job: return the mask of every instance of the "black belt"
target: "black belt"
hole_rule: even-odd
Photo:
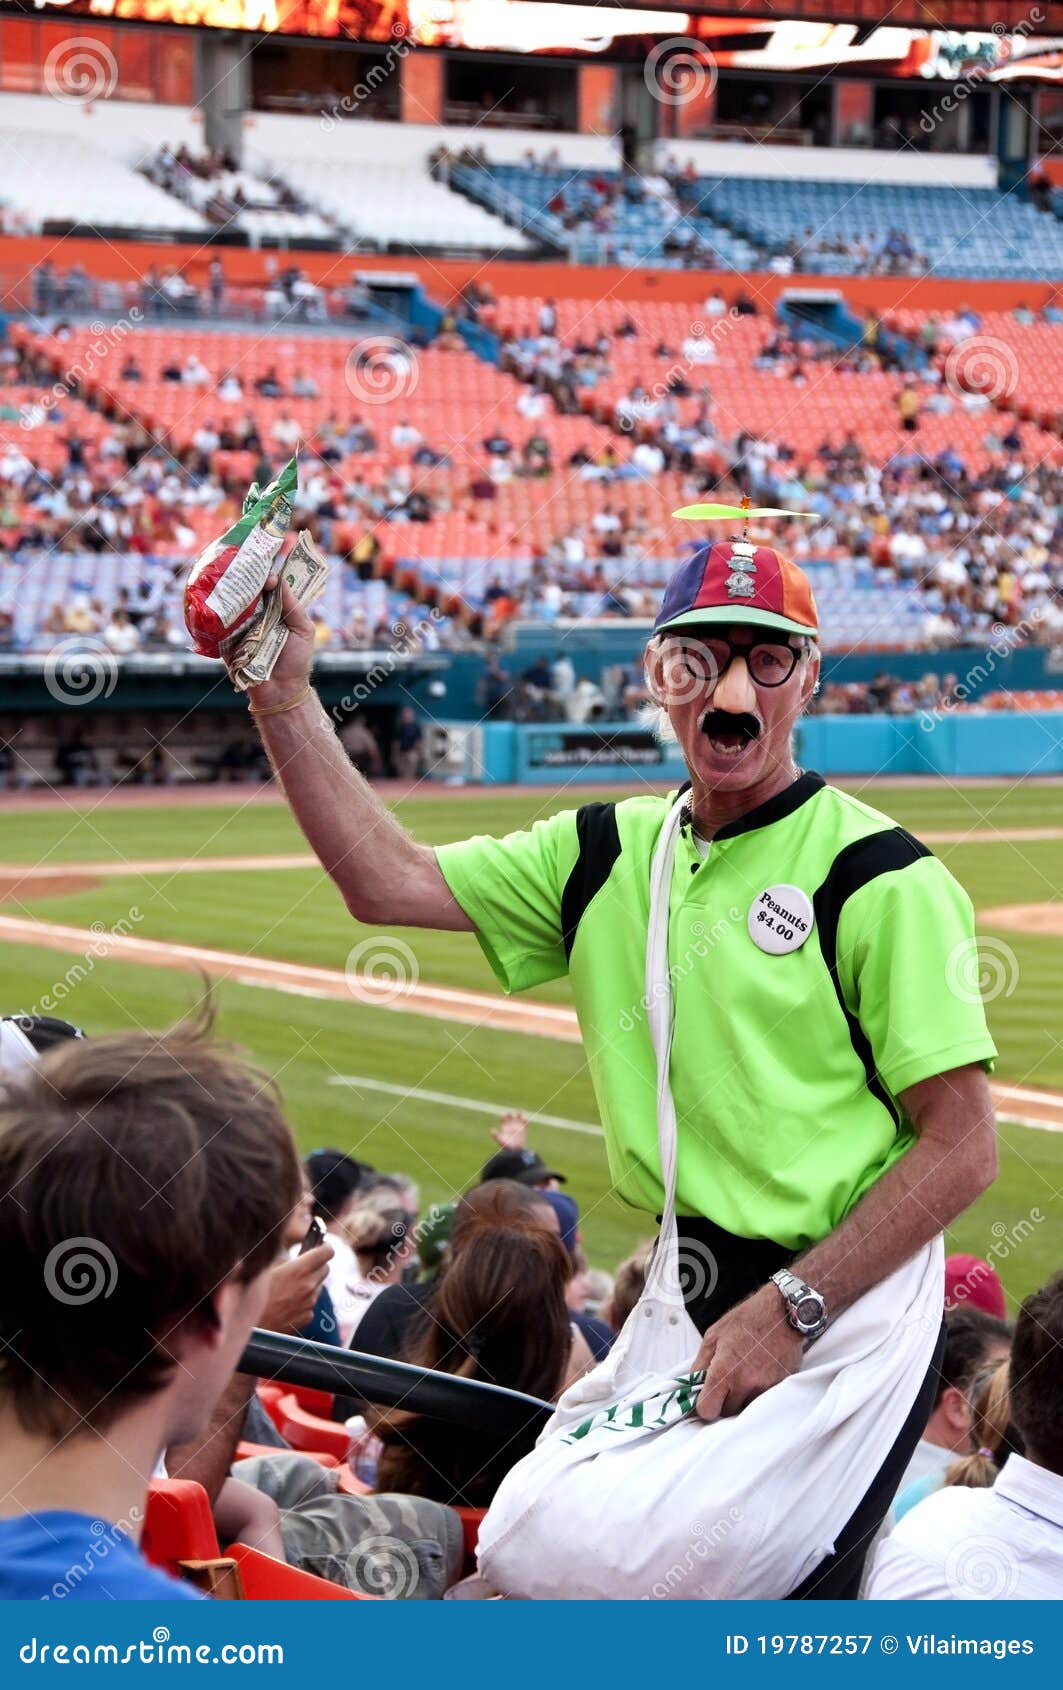
[[[702,1333],[731,1308],[765,1284],[775,1272],[791,1263],[796,1253],[771,1240],[744,1238],[730,1233],[705,1217],[677,1217],[679,1256],[679,1277],[687,1313]]]

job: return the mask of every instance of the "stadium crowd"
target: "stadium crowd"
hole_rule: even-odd
[[[526,209],[540,211],[552,219],[551,239],[599,237],[601,262],[625,265],[646,262],[646,255],[632,240],[629,218],[636,209],[656,232],[656,249],[665,259],[684,268],[721,269],[732,267],[716,248],[726,231],[715,227],[702,208],[706,186],[692,158],[682,162],[676,154],[667,155],[656,170],[638,171],[626,167],[577,170],[566,166],[556,144],[539,153],[529,148],[521,161]],[[800,234],[774,244],[748,234],[749,268],[784,275],[818,268],[807,261],[821,256],[843,256],[850,274],[906,276],[924,274],[931,265],[906,231],[897,227],[860,233],[819,235],[810,225]],[[490,182],[493,164],[484,145],[467,145],[455,152],[439,146],[428,158],[433,180],[449,183],[456,168]]]
[[[265,208],[303,214],[309,209],[289,185],[275,175],[269,178],[243,177],[238,160],[221,150],[209,149],[197,155],[183,144],[174,149],[165,144],[142,167],[143,174],[158,186],[189,204],[201,208],[212,223],[226,226],[236,221],[243,210]]]
[[[1016,426],[987,411],[983,446],[993,455],[977,470],[952,446],[927,457],[915,432],[898,430],[894,452],[881,464],[852,431],[798,448],[785,438],[767,440],[722,417],[712,395],[712,336],[692,337],[691,347],[646,346],[647,373],[671,356],[676,374],[667,389],[637,384],[617,404],[615,447],[576,446],[557,455],[554,419],[572,412],[609,369],[614,340],[637,341],[639,325],[626,313],[613,331],[565,345],[556,335],[556,313],[547,301],[536,335],[506,340],[502,357],[525,382],[510,419],[502,419],[480,442],[482,467],[467,477],[452,464],[446,440],[430,440],[407,419],[324,416],[307,451],[298,517],[364,577],[385,560],[378,530],[414,534],[455,510],[476,511],[510,481],[546,482],[552,490],[574,475],[605,490],[586,520],[565,522],[543,546],[517,546],[530,561],[495,575],[475,610],[486,611],[489,638],[516,615],[546,620],[567,616],[636,617],[653,614],[661,571],[647,563],[659,541],[658,489],[674,471],[685,498],[707,491],[813,510],[820,519],[809,534],[797,521],[780,529],[777,542],[802,563],[832,559],[837,579],[904,583],[927,602],[921,643],[938,649],[1022,622],[1036,639],[1058,635],[1059,465],[1029,462]],[[268,369],[247,386],[237,370],[209,369],[195,353],[171,359],[161,375],[188,392],[198,421],[183,451],[131,414],[101,420],[55,383],[53,366],[34,345],[4,343],[0,350],[5,419],[19,424],[0,444],[0,545],[9,561],[24,568],[59,553],[88,555],[73,601],[45,607],[31,643],[45,648],[57,633],[103,635],[119,654],[150,640],[155,650],[180,643],[174,564],[199,550],[205,522],[219,526],[246,482],[230,465],[234,452],[257,464],[260,479],[292,450],[300,434],[287,403],[315,395],[314,379],[298,369],[285,381]],[[93,604],[91,556],[105,551],[142,559],[142,576],[118,605]],[[757,360],[787,381],[805,382],[823,359],[815,349],[782,329],[765,341]],[[900,390],[929,412],[960,402],[924,372]],[[845,355],[854,371],[891,357],[880,325],[869,322],[864,345]],[[924,351],[934,353],[967,321],[960,315],[926,325]],[[321,624],[322,643],[359,646],[365,630]],[[246,406],[241,416],[211,417],[211,396]],[[439,618],[433,637],[462,644],[461,624]],[[141,377],[136,354],[128,352],[120,376],[132,385]],[[55,441],[55,462],[44,468],[38,443]],[[716,296],[705,303],[706,321],[720,314]]]
[[[406,1173],[381,1173],[340,1148],[315,1149],[300,1166],[275,1087],[213,1037],[207,1014],[165,1033],[86,1036],[71,1024],[33,1014],[0,1021],[0,1248],[5,1366],[0,1379],[0,1471],[7,1500],[0,1523],[0,1596],[195,1596],[138,1553],[147,1490],[161,1479],[193,1479],[206,1489],[218,1534],[359,1593],[437,1599],[463,1579],[465,1531],[533,1441],[538,1422],[519,1435],[437,1420],[413,1408],[311,1393],[313,1408],[271,1382],[234,1371],[253,1325],[526,1393],[546,1404],[607,1353],[644,1287],[647,1246],[608,1273],[587,1264],[577,1203],[561,1171],[530,1146],[527,1117],[510,1112],[491,1129],[495,1146],[467,1191],[425,1207]],[[1063,1273],[1028,1298],[1012,1326],[993,1265],[969,1255],[948,1258],[945,1293],[947,1339],[935,1400],[890,1512],[866,1561],[864,1594],[877,1598],[1063,1595]],[[956,1545],[970,1532],[993,1532],[1008,1565],[997,1589],[988,1592],[966,1578]],[[106,1296],[78,1294],[98,1271],[111,1277]],[[63,1263],[71,1237],[90,1254]]]
[[[1060,464],[1053,458],[1031,463],[1016,422],[987,409],[982,396],[957,394],[942,379],[941,362],[949,349],[978,330],[978,317],[961,305],[946,318],[930,314],[906,354],[873,313],[867,319],[861,344],[841,354],[781,327],[763,343],[752,364],[800,387],[815,379],[818,367],[855,375],[895,366],[907,356],[919,362],[898,393],[899,436],[886,461],[878,461],[852,429],[798,446],[786,438],[768,439],[737,426],[734,415],[720,416],[712,391],[712,369],[718,353],[710,331],[677,346],[661,342],[643,349],[646,376],[614,404],[618,427],[638,440],[631,457],[648,476],[676,469],[687,479],[690,493],[738,490],[754,501],[816,512],[820,519],[809,531],[797,520],[776,529],[776,544],[802,564],[832,557],[842,580],[862,574],[880,583],[900,582],[929,597],[922,643],[935,649],[1023,620],[1046,637],[1057,635],[1063,619],[1058,592]],[[503,344],[503,362],[565,412],[581,410],[581,396],[612,376],[615,343],[637,339],[641,331],[628,312],[613,329],[559,340],[554,305],[548,300],[540,312],[537,334],[512,336]],[[645,519],[645,504],[633,515],[627,500],[595,518],[590,531],[566,534],[557,543],[551,586],[566,563],[595,555],[621,578],[601,614],[633,614],[626,587]],[[986,416],[981,448],[991,457],[977,470],[952,444],[929,456],[918,442],[919,413],[938,416],[961,410]],[[523,613],[550,616],[562,608],[531,579]],[[727,307],[717,292],[702,307],[706,325],[722,317]],[[665,382],[650,383],[649,371],[668,363]]]
[[[561,646],[549,657],[542,655],[516,674],[506,667],[500,656],[488,655],[479,684],[479,704],[492,719],[508,719],[520,722],[567,721],[571,723],[633,721],[642,719],[651,703],[641,663],[605,665],[597,677],[578,676],[569,654]],[[880,670],[869,681],[824,682],[808,708],[814,714],[868,715],[873,714],[906,715],[962,710],[967,707],[957,674],[928,672],[912,681]]]
[[[368,289],[355,270],[347,283],[321,287],[313,283],[303,267],[269,253],[265,259],[266,281],[234,283],[224,255],[216,254],[208,262],[205,279],[197,283],[190,278],[187,265],[150,266],[138,282],[125,284],[96,281],[78,262],[61,270],[47,258],[34,268],[29,280],[29,301],[37,318],[62,324],[64,313],[78,314],[94,310],[127,312],[135,308],[146,321],[231,319],[248,321],[321,322],[324,318],[358,320],[369,316],[371,301]]]

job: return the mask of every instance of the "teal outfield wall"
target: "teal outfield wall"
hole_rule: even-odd
[[[828,775],[935,775],[953,778],[1042,776],[1063,773],[1063,709],[1038,713],[943,712],[935,716],[902,717],[816,716],[801,722],[797,737],[797,758],[802,765]],[[630,723],[575,726],[561,724],[535,725],[492,722],[483,725],[482,776],[487,783],[543,784],[558,787],[571,782],[626,783],[639,778],[653,785],[682,780],[686,771],[674,748],[658,746],[649,733]]]
[[[1063,773],[1063,714],[1062,710],[1035,713],[955,711],[904,717],[816,716],[801,722],[798,737],[798,757],[802,764],[828,774],[864,774],[1025,777]]]

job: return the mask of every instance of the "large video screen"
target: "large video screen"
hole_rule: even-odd
[[[13,7],[0,1],[0,7],[34,13],[184,25],[386,45],[402,40],[417,46],[545,55],[556,54],[625,58],[644,54],[663,41],[701,44],[719,68],[814,74],[837,68],[884,76],[953,79],[975,74],[990,81],[1026,75],[1063,82],[1063,34],[1053,39],[1043,29],[1063,8],[1047,3],[1027,7],[1018,29],[1009,34],[1002,31],[919,30],[887,24],[873,28],[803,19],[761,20],[664,10],[660,0],[645,9],[518,0],[16,0]]]

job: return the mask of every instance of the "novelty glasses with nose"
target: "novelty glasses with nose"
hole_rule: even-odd
[[[758,687],[772,688],[784,684],[791,676],[804,647],[792,645],[784,640],[757,640],[749,644],[737,643],[725,635],[715,635],[695,639],[685,635],[667,640],[662,652],[667,680],[688,690],[693,686],[712,689],[724,675],[736,654],[743,658],[750,676]]]

